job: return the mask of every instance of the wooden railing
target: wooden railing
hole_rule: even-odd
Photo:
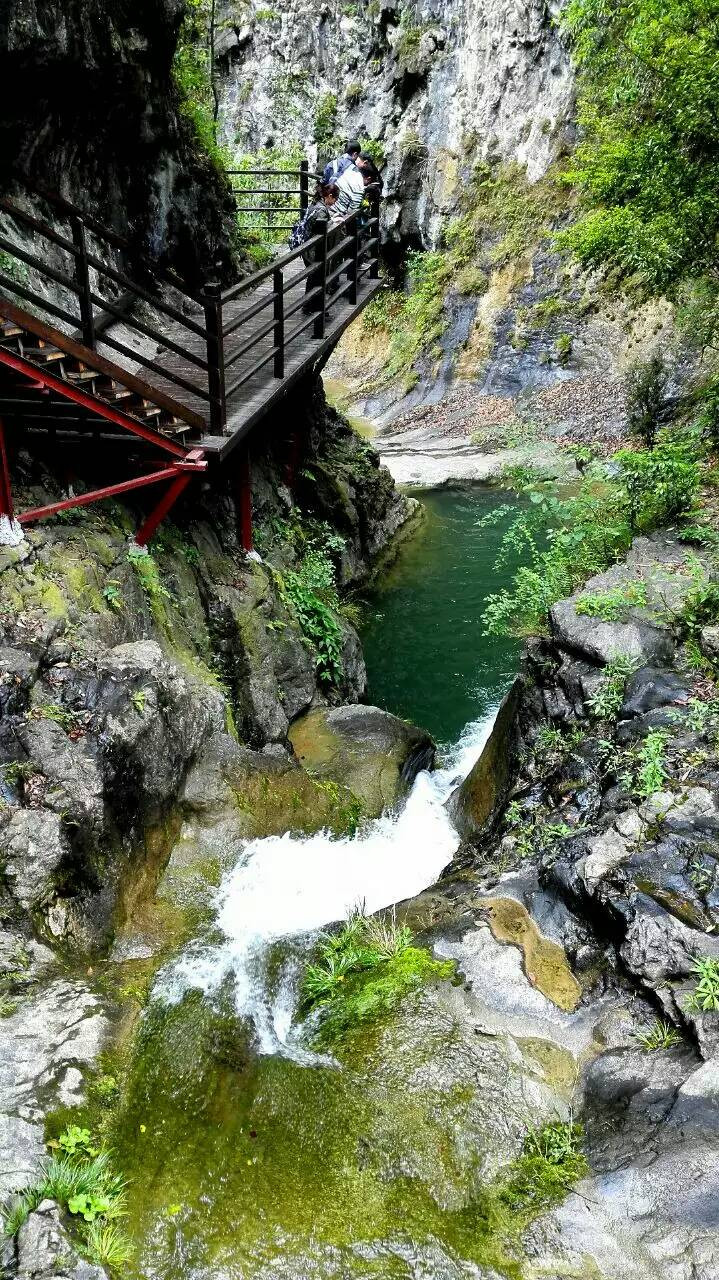
[[[227,402],[270,362],[274,378],[283,379],[294,346],[311,328],[314,339],[325,339],[328,309],[342,299],[356,306],[361,280],[379,276],[380,227],[377,195],[371,195],[367,207],[266,266],[223,292],[218,284],[207,284],[199,298],[193,298],[180,278],[145,261],[146,279],[142,285],[123,270],[130,248],[127,241],[60,196],[27,184],[30,190],[51,206],[58,222],[52,225],[27,210],[15,199],[0,197],[0,212],[13,222],[19,233],[12,239],[0,224],[0,288],[65,326],[63,331],[92,352],[102,345],[158,375],[165,382],[206,403],[212,433],[222,434],[227,422]],[[133,347],[108,329],[118,321],[132,333],[180,357],[182,372],[160,363],[139,346]],[[172,323],[169,332],[162,332],[133,309],[141,302]],[[307,166],[300,170],[300,209],[307,208],[309,173]],[[176,306],[159,293],[159,280],[171,285],[178,296]],[[305,254],[313,261],[298,273],[293,266]],[[258,289],[259,297],[238,310],[237,303]],[[303,308],[314,308],[309,315],[300,319]],[[28,232],[33,236],[32,248],[26,247]],[[64,221],[69,233],[57,229]]]
[[[285,237],[308,207],[310,182],[316,175],[310,174],[308,161],[303,161],[297,169],[246,169],[228,170],[228,176],[236,200],[237,224],[241,239],[274,244]]]
[[[315,339],[324,339],[326,331],[328,310],[344,297],[351,307],[357,304],[359,284],[365,276],[375,280],[379,274],[380,225],[377,199],[373,198],[368,211],[359,211],[331,228],[325,223],[321,234],[315,235],[298,249],[283,255],[268,266],[223,292],[217,300],[217,330],[222,333],[224,361],[219,377],[224,387],[225,400],[229,400],[265,366],[271,362],[275,378],[284,379],[287,357],[294,345],[310,328]],[[224,319],[230,306],[234,311],[237,301],[271,279],[271,288],[229,320]],[[269,334],[272,339],[271,348],[262,350],[256,361],[246,362]],[[303,271],[287,273],[296,261],[307,256],[313,260]],[[228,378],[228,371],[243,360],[245,364],[240,375],[232,379]],[[288,330],[288,323],[310,307],[311,313]],[[249,335],[236,346],[237,336],[243,329]],[[264,313],[265,319],[248,331],[248,327]],[[299,298],[294,292],[304,286]]]
[[[0,211],[14,223],[19,234],[12,238],[0,232],[0,286],[8,293],[31,304],[31,311],[61,322],[67,333],[94,352],[102,345],[151,371],[175,386],[207,403],[212,414],[209,354],[197,355],[197,344],[157,330],[151,322],[140,319],[133,309],[136,303],[145,303],[184,333],[200,339],[203,347],[209,347],[208,314],[214,317],[214,305],[191,296],[181,278],[132,253],[133,260],[145,269],[148,287],[129,277],[122,268],[130,252],[129,242],[66,199],[19,178],[31,194],[49,205],[56,218],[53,225],[26,210],[17,199],[0,198]],[[200,373],[192,378],[163,367],[140,346],[132,346],[105,331],[118,320],[141,339],[147,339],[175,353]],[[160,294],[159,283],[169,284],[178,296],[176,306]],[[34,239],[32,251],[23,244],[29,231]],[[195,311],[197,319],[185,313],[180,307]],[[65,224],[68,235],[57,228]]]

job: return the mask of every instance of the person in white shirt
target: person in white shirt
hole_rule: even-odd
[[[365,187],[371,179],[371,175],[352,163],[335,182],[340,194],[335,204],[331,210],[331,217],[334,222],[340,222],[359,209],[364,198]]]

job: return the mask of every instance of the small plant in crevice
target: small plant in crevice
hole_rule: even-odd
[[[669,735],[662,731],[654,730],[649,733],[636,753],[637,768],[634,789],[636,794],[642,798],[648,798],[661,790],[667,778],[666,751]]]
[[[137,574],[142,589],[151,604],[157,604],[161,601],[173,599],[171,593],[161,581],[158,566],[153,556],[140,547],[131,546],[127,553],[127,558]]]
[[[636,1039],[641,1047],[648,1052],[672,1048],[682,1043],[682,1038],[678,1031],[666,1020],[656,1019],[653,1025],[646,1031],[636,1033]]]
[[[695,988],[686,1001],[686,1008],[688,1012],[697,1013],[715,1012],[719,1011],[719,959],[712,957],[703,957],[695,960],[692,966],[692,972],[696,978]]]
[[[14,1237],[29,1216],[44,1199],[54,1200],[71,1215],[81,1251],[100,1263],[111,1251],[115,1258],[126,1262],[130,1260],[132,1250],[131,1243],[117,1225],[117,1220],[125,1216],[125,1182],[112,1169],[110,1152],[106,1151],[92,1152],[85,1131],[71,1125],[58,1141],[58,1147],[64,1138],[71,1150],[61,1156],[53,1156],[42,1165],[37,1180],[11,1196],[3,1206],[3,1232],[6,1237]],[[101,1236],[102,1232],[108,1232],[105,1242],[109,1247],[103,1251]]]
[[[588,707],[593,717],[602,720],[610,720],[615,718],[619,712],[624,698],[626,682],[636,667],[636,661],[621,654],[606,663],[600,685],[588,700]]]
[[[510,1211],[525,1214],[560,1202],[574,1183],[588,1172],[588,1165],[582,1150],[584,1131],[581,1125],[570,1122],[555,1121],[529,1131],[525,1140],[523,1152],[509,1167],[508,1174],[499,1191],[500,1200]]]

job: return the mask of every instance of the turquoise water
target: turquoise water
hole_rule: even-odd
[[[466,724],[488,712],[507,690],[518,667],[520,643],[514,639],[483,636],[481,618],[486,597],[506,585],[509,570],[494,568],[503,526],[476,527],[481,517],[507,502],[507,494],[479,487],[468,490],[440,490],[418,494],[427,514],[421,530],[402,548],[399,558],[370,601],[361,633],[368,673],[370,701],[429,730],[440,744],[454,743]]]

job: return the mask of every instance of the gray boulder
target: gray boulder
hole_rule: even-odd
[[[491,733],[478,760],[464,781],[452,794],[447,802],[447,808],[458,831],[467,840],[475,840],[491,828],[506,800],[514,773],[517,748],[517,714],[520,702],[522,685],[517,679],[501,704]]]
[[[61,1221],[57,1204],[44,1199],[19,1230],[16,1242],[17,1280],[106,1280],[106,1274],[103,1268],[79,1257],[75,1252]]]
[[[21,809],[13,812],[0,828],[0,859],[10,892],[17,902],[28,911],[39,911],[54,899],[56,888],[56,874],[69,854],[69,850],[59,814],[45,809]]]

